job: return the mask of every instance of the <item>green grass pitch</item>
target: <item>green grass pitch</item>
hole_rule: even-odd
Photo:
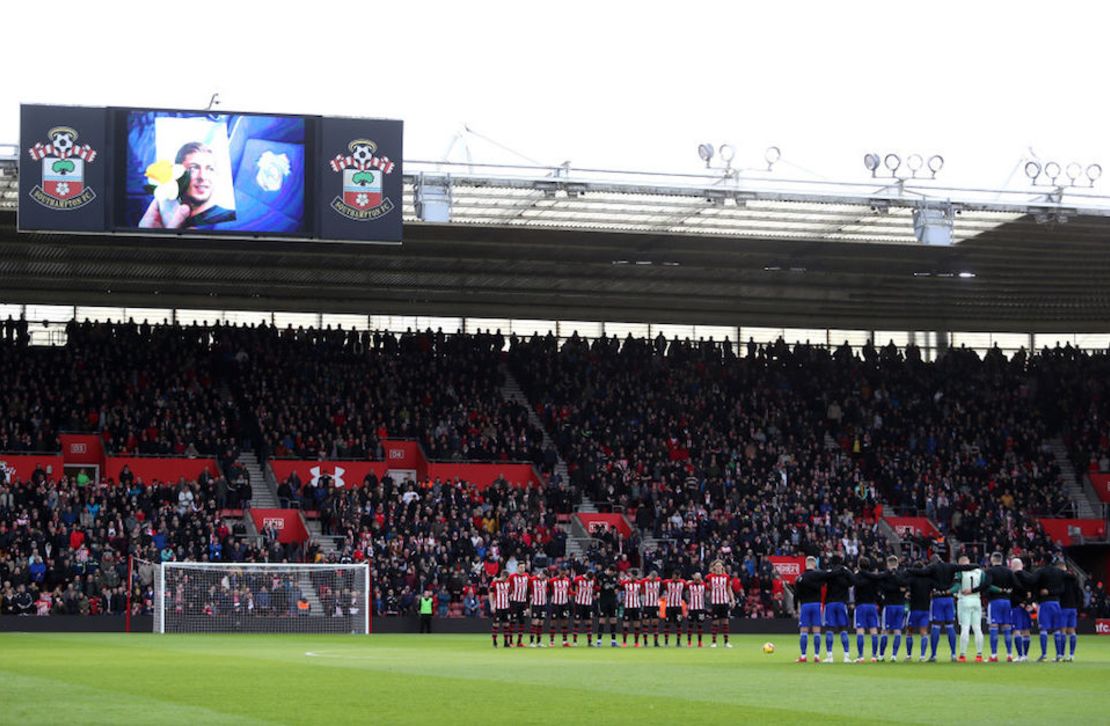
[[[753,722],[758,723],[1110,723],[1110,638],[1081,637],[1075,663],[981,664],[795,664],[797,636],[776,636],[777,653],[765,656],[760,649],[767,636],[734,636],[735,649],[492,649],[488,636],[436,635],[331,636],[30,634],[0,633],[0,721],[5,723],[156,724],[270,723],[277,724],[342,723],[376,724],[687,723]]]

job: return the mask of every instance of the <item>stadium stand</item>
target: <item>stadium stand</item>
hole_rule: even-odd
[[[899,548],[916,557],[960,543],[975,554],[1004,549],[1041,561],[1056,549],[1035,516],[1071,514],[1046,438],[1062,428],[1077,458],[1106,456],[1102,357],[1061,349],[1011,356],[954,349],[927,363],[915,348],[790,345],[633,338],[501,338],[500,334],[384,333],[330,329],[72,323],[65,347],[30,347],[15,321],[0,342],[0,368],[13,384],[0,418],[9,451],[57,451],[59,431],[99,432],[111,452],[216,456],[220,471],[191,482],[78,482],[71,477],[40,474],[0,485],[0,580],[4,612],[24,612],[28,595],[34,612],[120,612],[128,553],[157,559],[371,561],[378,614],[410,613],[418,593],[430,588],[446,615],[476,614],[490,577],[515,562],[582,568],[607,564],[690,573],[721,557],[743,595],[738,616],[771,617],[786,612],[783,583],[770,558],[837,552],[850,560]],[[284,501],[318,511],[323,533],[338,540],[336,551],[278,542],[269,530],[254,539],[232,531],[223,517],[249,499],[227,484],[245,477],[238,448],[252,445],[263,458],[379,459],[385,437],[417,438],[431,459],[529,461],[545,473],[541,486],[480,485],[462,480],[395,481],[386,475],[340,491],[287,480],[275,491]],[[582,496],[628,518],[633,534],[598,531],[585,551],[567,555],[568,515]],[[525,408],[502,397],[504,359],[566,462],[568,480],[563,482]],[[921,515],[936,523],[940,539],[898,542],[882,519],[889,513]],[[1090,589],[1091,609],[1105,608],[1105,592]],[[138,573],[136,603],[150,582]]]

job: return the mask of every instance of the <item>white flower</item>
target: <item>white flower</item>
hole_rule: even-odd
[[[360,193],[356,196],[355,200],[357,205],[361,207],[367,205],[369,201],[368,195]]]
[[[256,176],[256,182],[261,189],[272,192],[280,191],[285,177],[291,173],[291,162],[285,153],[275,154],[268,150],[262,154],[257,162],[258,172]]]
[[[56,190],[59,195],[64,196],[68,195],[70,189],[68,183],[62,182],[57,185]]]

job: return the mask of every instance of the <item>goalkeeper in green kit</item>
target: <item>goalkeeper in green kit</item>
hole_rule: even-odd
[[[989,588],[989,575],[982,569],[974,569],[956,573],[956,577],[951,589],[957,600],[957,614],[960,627],[960,645],[958,662],[963,663],[967,662],[966,654],[970,637],[969,631],[974,631],[976,646],[976,662],[983,662],[983,654],[984,637],[982,629],[983,612],[980,593]],[[969,558],[965,554],[957,560],[960,565],[969,565]]]

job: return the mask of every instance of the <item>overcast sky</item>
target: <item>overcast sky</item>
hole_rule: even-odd
[[[1107,115],[1107,8],[1098,2],[770,2],[754,3],[480,2],[470,3],[404,2],[109,2],[56,0],[50,3],[14,2],[1,11],[8,34],[4,80],[0,90],[0,143],[17,141],[19,102],[198,108],[218,90],[226,110],[395,117],[406,121],[405,158],[440,160],[463,124],[524,156],[546,164],[675,172],[699,170],[698,142],[735,144],[738,162],[757,164],[768,144],[782,147],[784,163],[778,174],[864,181],[863,154],[870,151],[945,155],[944,182],[995,187],[1005,183],[1030,146],[1041,159],[1110,163]],[[475,137],[470,148],[476,161],[503,162],[521,160]]]

